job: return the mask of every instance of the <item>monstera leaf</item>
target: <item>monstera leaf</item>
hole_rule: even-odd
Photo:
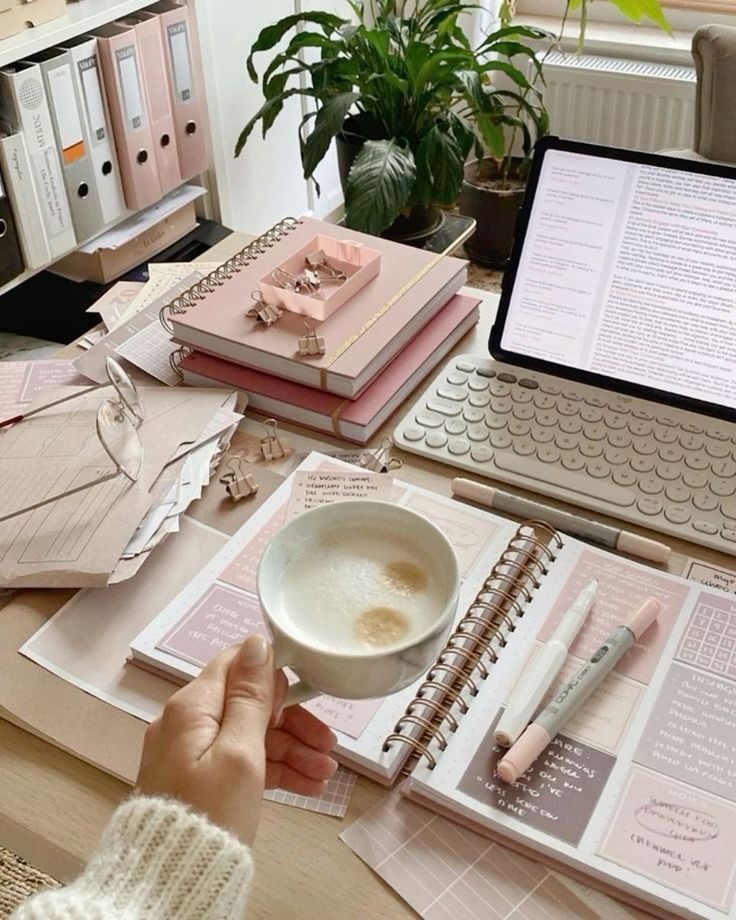
[[[351,167],[346,190],[346,225],[350,228],[377,235],[389,227],[409,201],[416,176],[416,164],[412,152],[395,139],[365,142]]]

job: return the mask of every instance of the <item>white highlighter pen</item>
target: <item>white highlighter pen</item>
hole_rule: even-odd
[[[576,638],[594,603],[598,585],[597,579],[583,589],[563,616],[546,644],[537,649],[529,662],[525,664],[509,696],[509,702],[495,730],[496,743],[504,747],[510,747],[524,731],[564,664],[570,647]]]
[[[549,704],[526,729],[519,739],[499,763],[496,773],[501,780],[512,783],[530,767],[567,722],[590,696],[623,656],[655,621],[661,611],[661,603],[654,598],[649,598],[629,619],[626,624],[620,625],[608,639],[582,667],[572,680],[562,688]]]

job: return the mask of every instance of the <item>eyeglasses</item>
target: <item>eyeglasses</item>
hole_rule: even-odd
[[[109,386],[115,389],[118,398],[109,398],[100,404],[96,417],[96,433],[101,445],[115,467],[114,471],[77,487],[52,495],[48,495],[38,502],[4,515],[0,515],[0,522],[34,510],[45,505],[115,479],[122,474],[132,484],[139,479],[143,464],[143,447],[138,430],[145,419],[145,409],[143,401],[133,381],[116,360],[108,356],[105,361],[109,383],[92,386],[63,397],[36,408],[20,416],[0,422],[0,428],[19,422],[51,408]]]

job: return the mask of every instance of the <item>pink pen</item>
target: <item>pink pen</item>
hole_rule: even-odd
[[[630,618],[625,624],[619,626],[570,681],[562,687],[554,698],[526,729],[497,766],[497,775],[502,781],[513,783],[530,767],[571,717],[590,696],[626,652],[644,633],[657,618],[661,610],[660,601],[650,597]]]

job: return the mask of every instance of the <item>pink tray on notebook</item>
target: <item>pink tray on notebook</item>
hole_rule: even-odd
[[[380,252],[348,239],[340,240],[324,235],[317,235],[278,267],[284,271],[295,276],[303,272],[306,266],[305,260],[307,256],[319,250],[323,251],[331,266],[342,271],[348,279],[339,283],[324,283],[318,295],[306,295],[287,290],[274,282],[271,273],[259,280],[258,284],[266,303],[277,305],[291,312],[307,316],[318,321],[325,320],[371,281],[380,272],[381,258]]]

